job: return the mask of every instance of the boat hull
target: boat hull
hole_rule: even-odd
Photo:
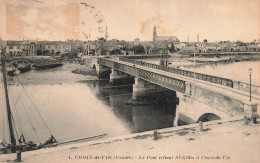
[[[8,70],[7,73],[7,75],[11,76],[15,75],[15,70]]]
[[[60,63],[53,63],[51,64],[35,64],[32,66],[36,68],[36,70],[41,70],[53,68],[60,67],[64,64]]]
[[[29,65],[23,66],[16,68],[22,73],[24,73],[31,70],[31,65],[29,64]]]

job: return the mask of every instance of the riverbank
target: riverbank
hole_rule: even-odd
[[[195,59],[195,61],[193,56],[182,55],[178,54],[171,54],[168,58],[169,67],[177,67],[181,68],[190,67],[194,67],[194,60],[196,63],[196,67],[202,66],[204,65],[220,63],[236,62],[247,61],[259,61],[260,59],[260,55],[240,55],[222,56],[206,56],[196,55]],[[147,59],[149,58],[141,59],[137,59],[137,60],[151,63],[155,64],[159,64],[161,56],[157,58],[153,58]]]
[[[21,83],[25,85],[34,84],[36,85],[41,84],[49,85],[73,82],[89,80],[97,80],[98,78],[94,75],[95,73],[90,68],[85,65],[81,65],[77,63],[65,63],[62,67],[52,68],[53,69],[39,70],[32,70],[28,72],[24,73],[18,73],[14,76],[12,77],[8,76],[8,83],[11,84],[17,84],[21,82]],[[75,73],[75,71],[78,72],[78,70],[84,70],[84,74],[80,73]]]
[[[260,124],[259,119],[257,124],[244,125],[242,120],[236,118],[229,120],[222,120],[207,122],[204,123],[204,130],[201,132],[198,124],[177,127],[158,130],[159,135],[159,139],[155,141],[153,135],[153,131],[151,131],[108,139],[100,140],[78,144],[74,144],[53,148],[23,153],[22,154],[22,158],[23,162],[105,162],[187,162],[219,162],[238,163],[249,162],[251,163],[258,162],[258,153],[260,149],[260,142],[259,138],[260,134]],[[15,159],[16,154],[9,155],[1,155],[0,162],[11,161]]]
[[[97,74],[96,70],[89,67],[85,65],[80,65],[82,66],[79,66],[73,69],[71,72],[75,74],[79,74],[93,76],[97,76]]]

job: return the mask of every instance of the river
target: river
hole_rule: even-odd
[[[161,128],[172,127],[175,111],[175,106],[172,102],[162,103],[160,98],[155,98],[155,103],[142,106],[136,106],[128,105],[126,102],[132,99],[132,85],[110,89],[103,88],[108,85],[108,81],[103,80],[99,81],[94,77],[85,76],[71,73],[71,69],[76,66],[73,64],[67,64],[62,67],[47,70],[37,71],[32,71],[22,74],[18,74],[17,77],[13,77],[12,84],[8,86],[10,102],[14,119],[16,126],[18,135],[21,135],[22,130],[27,140],[32,140],[37,143],[42,142],[48,138],[50,134],[37,112],[39,112],[51,132],[58,141],[62,141],[101,134],[106,133],[111,137]],[[200,72],[247,82],[249,66],[253,68],[253,83],[259,84],[259,61],[252,61],[244,62],[225,63],[219,63],[211,65],[200,66],[196,68],[196,72]],[[5,105],[3,95],[2,80],[1,85],[0,134],[0,139],[4,138],[8,140],[8,134]],[[149,96],[163,97],[159,91],[152,95],[146,94]],[[187,69],[193,70],[193,67]]]
[[[37,112],[39,112],[51,132],[58,141],[63,141],[107,133],[109,137],[117,136],[160,128],[172,127],[175,108],[168,105],[160,104],[161,99],[157,99],[158,105],[133,106],[125,103],[132,99],[132,85],[110,89],[104,89],[104,86],[108,85],[109,81],[99,81],[94,78],[72,73],[68,70],[74,66],[69,64],[60,68],[38,71],[31,71],[27,73],[17,75],[17,77],[13,77],[12,85],[8,85],[10,103],[18,135],[21,135],[22,130],[26,139],[35,141],[37,143],[45,141],[50,134]],[[3,95],[2,82],[1,84],[1,90],[0,129],[0,140],[4,138],[8,140],[8,134],[5,105]],[[26,95],[28,94],[30,98]]]

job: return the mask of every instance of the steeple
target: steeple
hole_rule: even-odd
[[[155,42],[155,39],[157,36],[156,26],[154,26],[153,33],[153,42]]]

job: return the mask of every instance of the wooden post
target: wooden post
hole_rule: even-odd
[[[158,140],[158,134],[157,130],[154,130],[154,134],[153,137],[154,135],[154,140]]]
[[[204,131],[203,130],[203,122],[201,121],[199,121],[200,132]]]
[[[15,161],[17,162],[21,162],[21,153],[22,153],[19,149],[17,152],[17,157]]]
[[[249,118],[246,116],[244,116],[244,125],[248,125],[249,123]]]

